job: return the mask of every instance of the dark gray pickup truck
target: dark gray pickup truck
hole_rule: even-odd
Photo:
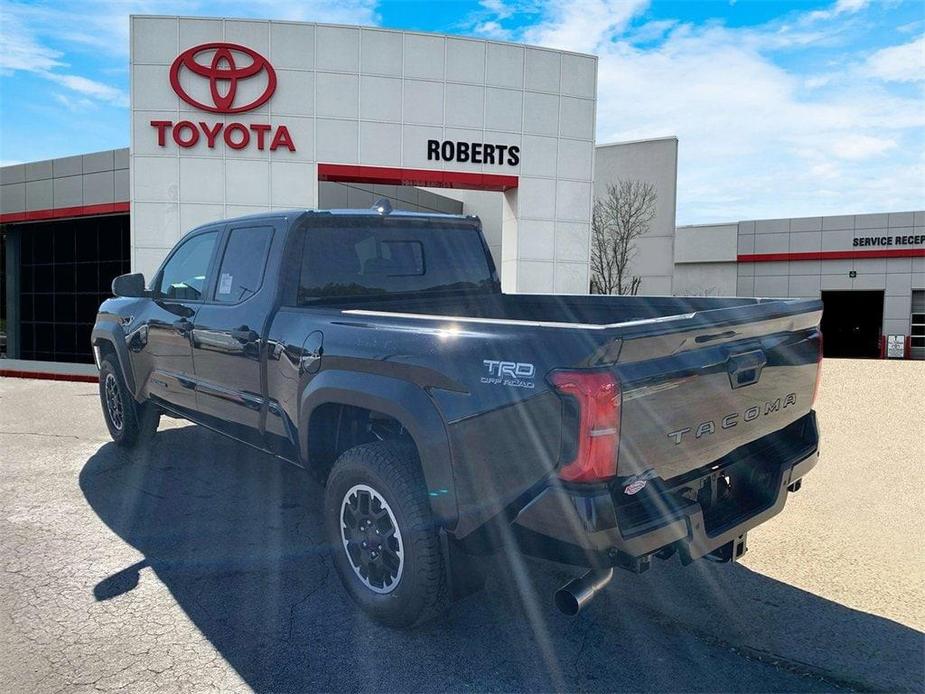
[[[192,230],[175,246],[147,287],[141,274],[119,276],[112,285],[115,296],[101,305],[91,339],[99,365],[103,414],[115,443],[131,448],[154,433],[161,414],[185,418],[312,471],[326,485],[324,515],[333,558],[348,594],[374,617],[397,627],[417,624],[481,585],[478,555],[515,550],[588,569],[556,593],[555,602],[566,613],[576,613],[612,577],[614,567],[643,572],[653,557],[734,561],[745,551],[746,532],[779,512],[817,460],[818,433],[813,408],[821,360],[820,301],[726,298],[504,295],[477,218],[393,212],[384,204],[369,211],[290,211],[215,222]]]

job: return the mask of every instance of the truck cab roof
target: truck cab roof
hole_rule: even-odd
[[[365,209],[330,209],[292,208],[251,214],[218,220],[197,227],[197,229],[221,223],[262,220],[262,219],[286,217],[294,221],[302,216],[327,215],[341,218],[346,217],[368,218],[383,217],[471,222],[479,218],[473,215],[451,214],[435,212],[419,212],[400,210],[393,210],[387,213],[382,213],[373,208]]]

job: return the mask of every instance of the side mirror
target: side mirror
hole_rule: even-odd
[[[115,296],[120,297],[140,298],[148,296],[145,286],[145,281],[142,273],[121,274],[112,281],[112,291]]]

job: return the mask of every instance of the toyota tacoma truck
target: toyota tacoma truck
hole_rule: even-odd
[[[777,514],[817,461],[818,432],[813,408],[821,362],[820,301],[789,299],[504,294],[477,217],[394,212],[384,200],[370,210],[276,212],[206,224],[185,234],[147,285],[139,273],[115,278],[112,298],[102,303],[92,332],[104,419],[116,445],[140,446],[154,434],[161,415],[184,418],[306,469],[323,482],[326,539],[345,590],[369,615],[403,628],[433,617],[455,599],[478,590],[483,580],[478,556],[514,550],[581,568],[585,573],[558,590],[553,601],[563,612],[575,614],[621,569],[642,573],[654,558],[733,562],[746,551],[746,532]]]

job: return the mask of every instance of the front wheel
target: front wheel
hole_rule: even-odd
[[[434,523],[416,450],[412,444],[398,441],[383,441],[354,447],[342,454],[335,464],[328,479],[325,495],[325,522],[334,562],[343,584],[353,600],[375,619],[393,627],[408,627],[431,619],[446,607],[446,580],[437,527]]]
[[[130,448],[147,441],[157,430],[160,414],[156,407],[150,403],[140,404],[136,402],[126,385],[120,369],[108,357],[101,361],[99,386],[101,403],[106,424],[113,441],[121,447]]]

